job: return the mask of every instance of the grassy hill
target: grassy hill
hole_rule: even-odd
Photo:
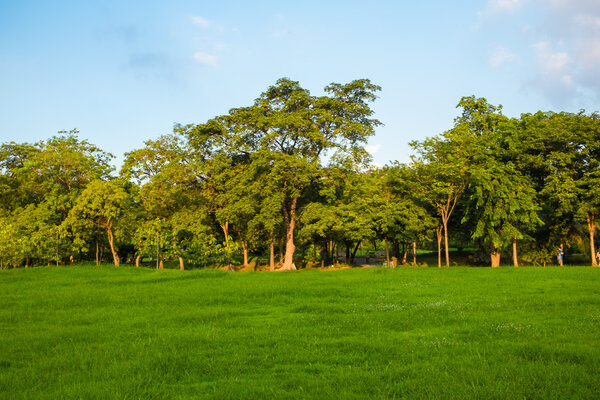
[[[285,273],[234,273],[212,270],[182,271],[157,271],[143,268],[82,265],[71,267],[48,267],[0,271],[0,398],[81,398],[90,399],[121,398],[459,398],[600,398],[600,269],[580,267],[550,268],[449,268],[358,269],[335,271],[304,271]]]

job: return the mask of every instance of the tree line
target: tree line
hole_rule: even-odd
[[[457,106],[461,112],[448,131],[411,144],[415,154],[409,163],[394,162],[380,168],[373,167],[365,145],[380,124],[370,107],[380,87],[365,79],[325,87],[324,95],[315,96],[292,80],[282,78],[260,95],[251,106],[237,108],[200,124],[175,125],[173,133],[145,142],[144,147],[128,152],[118,174],[111,165],[112,155],[78,137],[78,131],[63,132],[39,143],[4,143],[0,149],[0,262],[3,268],[85,260],[100,261],[108,256],[117,267],[123,260],[140,265],[141,260],[152,259],[160,269],[165,260],[177,260],[182,270],[188,262],[196,266],[221,264],[231,267],[237,256],[247,265],[251,254],[267,255],[270,269],[294,269],[307,263],[331,265],[341,249],[347,262],[353,263],[361,243],[382,244],[388,264],[393,253],[406,263],[409,250],[416,265],[417,247],[437,251],[438,266],[450,266],[450,247],[472,248],[472,264],[499,266],[503,254],[514,264],[546,265],[559,250],[584,255],[596,266],[595,232],[600,206],[600,119],[598,113],[537,112],[510,119],[502,114],[502,107],[489,104],[485,98],[463,97]]]

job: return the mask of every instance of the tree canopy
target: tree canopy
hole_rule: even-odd
[[[489,104],[486,99],[473,96],[460,98],[458,116],[449,130],[411,144],[415,152],[410,163],[393,162],[383,167],[374,167],[365,146],[380,124],[371,106],[381,88],[365,79],[327,85],[322,95],[314,95],[295,81],[283,77],[248,104],[196,124],[176,124],[172,133],[145,142],[143,147],[127,152],[118,175],[110,164],[113,156],[79,137],[77,130],[61,132],[47,140],[36,143],[6,143],[0,146],[0,265],[4,267],[92,260],[101,263],[105,250],[115,265],[127,262],[163,267],[166,260],[176,262],[180,267],[213,265],[250,267],[252,257],[263,256],[269,269],[287,270],[317,264],[355,263],[359,252],[367,265],[377,247],[385,249],[385,265],[406,264],[409,250],[413,254],[412,265],[418,265],[417,248],[437,252],[438,266],[451,266],[450,248],[470,248],[471,262],[500,265],[502,255],[511,256],[512,264],[546,264],[557,250],[582,254],[597,266],[595,233],[600,213],[600,118],[597,113],[538,112],[510,118],[502,114],[502,106]]]

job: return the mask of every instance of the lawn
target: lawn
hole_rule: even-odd
[[[541,268],[382,268],[274,273],[237,273],[214,270],[160,271],[143,268],[82,265],[71,267],[45,267],[0,271],[0,397],[32,399],[80,398],[84,399],[271,398],[483,398],[600,398],[600,269],[588,267]]]

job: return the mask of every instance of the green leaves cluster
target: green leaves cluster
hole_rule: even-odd
[[[116,266],[125,261],[163,266],[165,261],[196,265],[251,266],[251,255],[268,255],[270,268],[293,269],[308,262],[329,265],[340,262],[340,252],[345,253],[344,262],[354,262],[359,247],[385,247],[387,266],[393,254],[407,264],[408,248],[416,255],[416,245],[434,250],[437,241],[438,266],[450,266],[449,247],[472,247],[497,267],[501,254],[512,254],[514,265],[518,265],[517,245],[524,250],[520,259],[532,263],[546,263],[558,247],[587,254],[595,266],[595,232],[600,209],[600,117],[596,114],[539,112],[510,119],[502,114],[502,108],[474,96],[462,98],[457,106],[462,110],[448,131],[411,145],[416,152],[410,164],[392,163],[382,168],[373,167],[364,146],[380,124],[370,106],[380,88],[366,79],[325,86],[324,94],[317,97],[291,79],[283,78],[267,89],[249,106],[233,108],[227,113],[198,124],[175,125],[173,133],[145,142],[143,147],[127,153],[118,177],[110,164],[112,156],[77,136],[78,131],[62,132],[48,140],[32,144],[5,143],[0,148],[0,263],[3,267],[53,263],[68,263],[80,259],[111,260]]]

